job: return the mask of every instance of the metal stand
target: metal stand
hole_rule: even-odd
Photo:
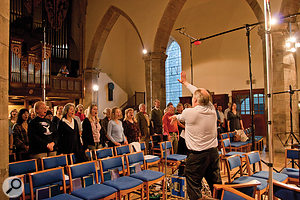
[[[290,112],[290,124],[291,128],[290,129],[290,133],[288,137],[284,143],[283,142],[277,133],[277,136],[284,147],[288,146],[290,145],[288,143],[291,138],[291,145],[293,149],[294,140],[292,139],[295,139],[299,145],[300,143],[298,139],[294,133],[293,128],[293,113],[292,98],[294,93],[300,91],[300,89],[297,89],[293,90],[291,85],[289,85],[289,90],[287,91],[277,92],[273,93],[273,95],[280,94],[289,93]]]

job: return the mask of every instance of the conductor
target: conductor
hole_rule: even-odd
[[[186,72],[181,72],[181,80],[177,80],[188,88],[193,95],[192,100],[192,108],[188,108],[183,111],[182,114],[171,116],[172,120],[185,121],[185,140],[188,151],[188,155],[185,168],[185,173],[187,184],[187,192],[191,200],[196,200],[202,198],[201,190],[203,176],[209,185],[211,191],[213,192],[213,184],[222,184],[219,165],[219,156],[217,148],[218,143],[217,138],[217,117],[215,109],[213,105],[210,101],[210,95],[206,89],[202,88],[198,88],[190,84],[186,80]]]

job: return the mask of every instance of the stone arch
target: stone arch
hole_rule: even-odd
[[[97,28],[91,43],[91,47],[90,47],[88,55],[86,68],[95,68],[95,64],[98,63],[101,57],[104,46],[109,34],[117,20],[118,20],[119,16],[123,16],[124,18],[128,20],[135,30],[138,36],[142,46],[144,49],[144,45],[140,34],[136,26],[133,21],[125,12],[118,8],[114,6],[111,6],[107,11],[103,17]]]
[[[176,20],[180,12],[187,0],[170,0],[168,4],[160,21],[159,26],[157,30],[154,42],[154,46],[153,51],[156,52],[165,52],[166,50],[170,35]],[[263,21],[264,19],[264,15],[262,10],[257,0],[245,0],[248,4],[254,13],[258,21]],[[298,1],[296,0],[286,0],[289,1]]]

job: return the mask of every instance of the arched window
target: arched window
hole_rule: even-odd
[[[181,50],[179,45],[176,41],[172,41],[170,45],[168,47],[166,53],[168,56],[165,63],[165,67],[166,85],[166,103],[172,102],[175,107],[179,102],[179,99],[182,95],[182,85],[176,79],[180,79],[180,75],[182,70],[181,61]]]

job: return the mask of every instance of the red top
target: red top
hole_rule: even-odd
[[[77,113],[79,112],[75,113],[75,116],[78,116],[82,122],[85,118],[86,118],[84,114],[82,113]]]
[[[163,117],[162,119],[163,123],[164,136],[165,135],[169,135],[170,132],[177,132],[178,134],[178,128],[177,121],[173,121],[172,125],[171,122],[171,121],[170,117],[174,115],[172,113],[171,115],[168,111]]]

